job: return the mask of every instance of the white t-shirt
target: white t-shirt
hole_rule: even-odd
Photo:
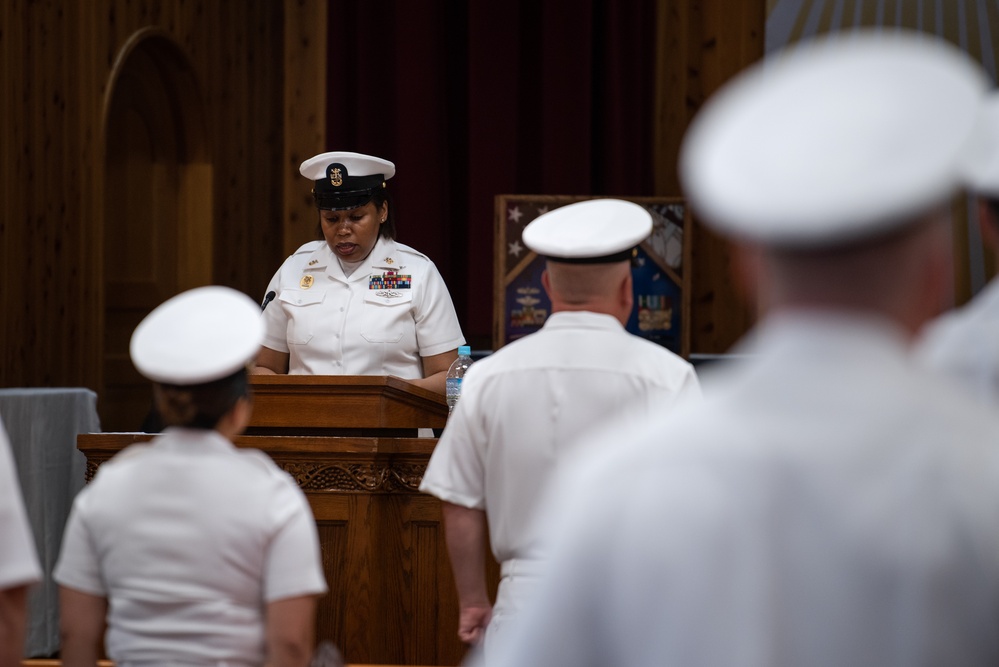
[[[279,352],[289,353],[289,374],[332,375],[392,375],[407,379],[423,378],[421,359],[453,350],[465,343],[447,287],[432,261],[408,246],[380,237],[368,257],[346,277],[340,263],[325,241],[313,241],[302,246],[280,267],[266,289],[277,295],[263,312],[266,331],[264,345]]]
[[[41,579],[42,573],[19,485],[17,471],[6,432],[0,421],[0,590],[37,582]]]
[[[229,661],[263,665],[265,642],[265,605],[271,601],[326,592],[314,518],[304,496],[291,477],[260,451],[237,448],[215,431],[170,428],[151,443],[131,446],[101,466],[93,481],[76,497],[54,576],[60,585],[109,599],[106,645],[109,657],[119,663]]]

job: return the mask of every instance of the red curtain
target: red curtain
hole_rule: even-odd
[[[490,2],[483,0],[337,0],[329,6],[328,150],[349,150],[376,155],[396,162],[397,175],[390,183],[400,240],[431,257],[449,285],[466,338],[477,349],[490,348],[493,314],[494,195],[503,194],[612,195],[642,196],[653,195],[652,155],[655,55],[655,0],[511,0]]]

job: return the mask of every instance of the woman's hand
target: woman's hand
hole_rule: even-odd
[[[451,364],[457,357],[457,347],[453,350],[428,357],[421,357],[422,367],[424,378],[409,381],[415,385],[443,395],[445,391],[445,381],[447,372]]]
[[[288,374],[290,354],[279,352],[268,347],[262,346],[255,361],[255,365],[250,369],[250,374]]]

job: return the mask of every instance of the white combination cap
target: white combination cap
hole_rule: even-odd
[[[263,340],[263,324],[259,305],[241,292],[223,286],[207,286],[186,291],[164,302],[143,319],[132,334],[130,352],[133,363],[142,375],[155,382],[177,385],[195,385],[214,381],[232,375],[256,356]]]
[[[688,201],[703,221],[721,233],[775,245],[825,245],[846,242],[890,230],[946,201],[962,184],[962,162],[988,81],[985,71],[967,55],[943,40],[914,32],[862,30],[819,38],[771,57],[741,74],[709,100],[690,126],[680,152],[680,175]]]
[[[575,263],[601,263],[621,261],[631,258],[633,249],[651,234],[653,223],[651,214],[643,207],[632,202],[618,199],[595,199],[568,204],[543,214],[528,224],[523,230],[522,239],[531,250],[552,260]]]
[[[993,93],[983,100],[973,138],[969,144],[964,165],[964,179],[968,188],[976,193],[999,199],[999,94]]]
[[[369,202],[376,191],[385,186],[385,182],[395,174],[395,167],[392,162],[372,156],[350,152],[326,152],[310,158],[300,165],[300,174],[315,182],[313,191],[318,209],[327,210],[345,210],[360,207]]]

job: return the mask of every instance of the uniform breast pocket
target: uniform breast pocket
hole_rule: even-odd
[[[322,305],[325,298],[325,292],[321,291],[287,290],[282,292],[279,298],[283,308],[288,315],[287,336],[288,345],[305,345],[309,343],[314,334],[315,327],[321,313]]]
[[[382,343],[395,344],[401,342],[407,330],[407,324],[412,322],[411,310],[412,294],[411,290],[371,290],[365,296],[365,324],[360,335],[369,343]],[[413,329],[411,323],[408,328]]]

